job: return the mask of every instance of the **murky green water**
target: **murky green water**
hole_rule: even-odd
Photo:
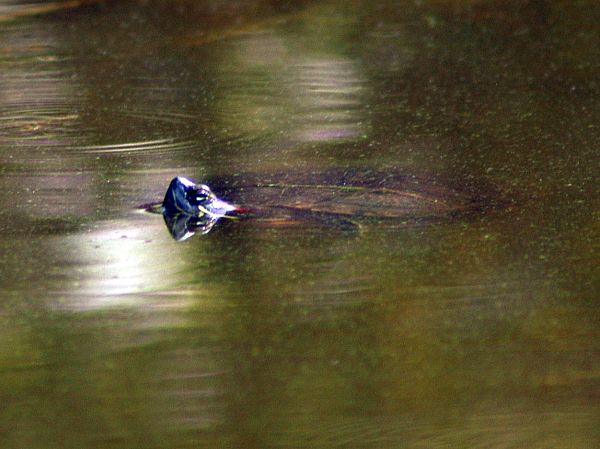
[[[323,2],[292,6],[274,2],[117,2],[18,18],[11,1],[0,7],[0,303],[0,448],[56,448],[594,448],[599,446],[598,353],[600,110],[598,8],[597,2],[519,1]],[[358,232],[345,232],[334,226],[271,226],[252,220],[218,226],[211,234],[174,243],[159,216],[139,212],[136,206],[160,199],[173,175],[203,176],[339,167],[374,169],[495,186],[512,203],[472,218],[416,227],[363,226]]]

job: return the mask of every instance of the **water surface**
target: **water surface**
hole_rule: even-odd
[[[165,447],[298,448],[594,448],[598,446],[598,344],[600,127],[598,6],[593,2],[532,2],[313,2],[290,5],[283,2],[108,2],[76,8],[68,2],[53,12],[35,15],[13,4],[0,15],[0,289],[0,448],[72,447],[125,448]],[[173,175],[207,176],[346,168],[354,170],[373,169],[468,185],[493,185],[510,203],[485,213],[428,226],[387,227],[370,224],[353,233],[328,225],[270,226],[251,220],[217,226],[209,235],[173,242],[160,216],[139,212],[138,205],[159,200]]]

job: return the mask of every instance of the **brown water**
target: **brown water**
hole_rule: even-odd
[[[0,325],[0,448],[56,448],[597,448],[600,442],[598,328],[600,205],[600,40],[597,1],[424,1],[283,3],[279,2],[111,2],[76,8],[68,1],[54,12],[36,16],[12,2],[0,6]],[[342,232],[334,226],[265,226],[251,220],[217,226],[209,235],[173,242],[159,216],[137,212],[138,204],[160,200],[173,175],[203,176],[337,167],[380,170],[493,185],[513,201],[511,206],[468,219],[407,228],[364,226],[357,232]]]

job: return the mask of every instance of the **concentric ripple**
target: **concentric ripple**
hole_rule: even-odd
[[[195,154],[202,149],[202,109],[186,111],[179,100],[181,88],[159,74],[151,81],[131,77],[120,79],[117,86],[96,85],[96,74],[110,69],[110,60],[98,58],[83,61],[76,55],[60,49],[65,44],[58,41],[60,33],[57,29],[43,29],[10,23],[0,33],[4,46],[0,51],[0,146],[0,163],[20,168],[34,164],[47,170],[78,170],[92,158],[131,155],[143,158],[147,156],[171,156],[178,160],[185,159],[187,154]]]
[[[28,64],[11,64],[0,75],[0,131],[0,145],[20,146],[25,145],[60,146],[77,144],[81,137],[78,131],[79,111],[77,105],[80,88],[77,82],[72,80],[70,71],[54,70],[50,67],[34,68]],[[46,62],[37,64],[47,66]]]
[[[160,139],[136,142],[131,142],[116,144],[83,146],[79,147],[79,150],[84,153],[93,154],[114,154],[142,152],[147,153],[168,153],[179,150],[184,150],[194,145],[193,141],[175,141],[175,139],[166,138],[164,139]]]

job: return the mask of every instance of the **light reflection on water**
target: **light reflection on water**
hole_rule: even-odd
[[[597,90],[589,71],[593,35],[583,39],[560,17],[582,16],[567,6],[544,9],[533,1],[515,26],[511,6],[461,8],[437,4],[318,4],[295,13],[263,5],[265,18],[239,29],[235,18],[245,6],[233,4],[230,21],[200,8],[186,17],[169,5],[146,9],[117,2],[100,7],[2,23],[0,59],[0,267],[2,282],[0,309],[0,429],[0,447],[486,447],[591,448],[597,446],[597,278],[598,196],[592,181],[597,178]],[[141,213],[137,206],[160,200],[173,175],[194,176],[355,166],[452,179],[486,179],[515,199],[508,207],[495,213],[426,227],[387,229],[367,224],[354,233],[323,225],[278,227],[252,220],[221,225],[210,234],[176,244],[167,233],[161,216]],[[210,39],[190,40],[202,25],[211,30]],[[572,66],[559,55],[567,47]],[[551,79],[551,98],[542,86]]]
[[[251,136],[264,136],[268,143],[253,147],[249,156],[260,163],[264,163],[273,158],[281,158],[303,144],[346,143],[359,142],[365,139],[369,131],[368,120],[361,114],[369,97],[366,79],[357,60],[341,56],[333,51],[316,55],[297,52],[295,40],[297,36],[278,36],[271,33],[260,33],[225,45],[228,62],[219,66],[221,83],[216,94],[214,112],[219,119],[217,134],[230,146]],[[253,159],[244,163],[254,169]],[[243,160],[243,151],[236,159]]]
[[[297,94],[299,105],[297,112],[297,119],[300,123],[298,133],[298,139],[302,142],[325,142],[339,140],[351,140],[365,136],[368,130],[362,121],[361,106],[364,106],[364,78],[361,79],[359,68],[353,61],[326,57],[320,60],[310,60],[294,66],[293,70],[298,78],[298,83],[293,87],[301,89]]]

